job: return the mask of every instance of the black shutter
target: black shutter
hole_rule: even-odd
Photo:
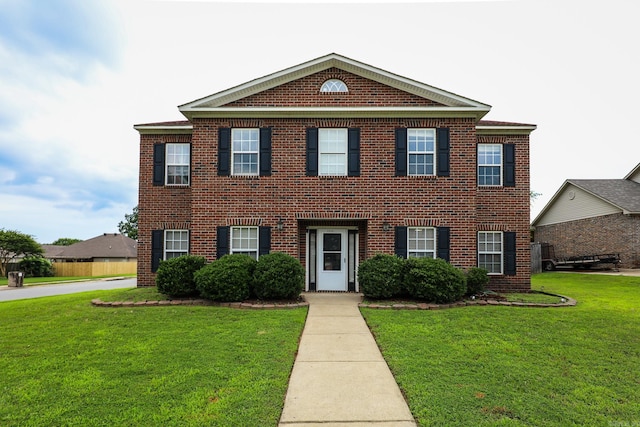
[[[230,160],[231,162],[231,128],[218,128],[218,176],[229,176],[231,173]]]
[[[395,254],[402,258],[408,258],[408,228],[405,226],[395,226]]]
[[[348,176],[360,176],[360,128],[348,128]]]
[[[306,176],[318,176],[318,128],[307,128],[306,133]]]
[[[165,144],[154,144],[153,149],[153,186],[163,186],[165,178]]]
[[[504,275],[516,275],[516,232],[503,232],[504,243]]]
[[[271,243],[271,227],[261,226],[259,229],[259,243],[258,256],[266,255],[270,253]]]
[[[515,187],[515,144],[504,144],[503,147],[504,162],[503,179],[503,185],[506,187]]]
[[[395,128],[395,149],[396,171],[396,176],[407,176],[407,155],[407,128]]]
[[[223,256],[229,253],[229,245],[230,231],[230,227],[226,226],[217,226],[217,243],[216,241],[217,248],[217,259],[219,259]]]
[[[437,251],[436,256],[448,262],[450,261],[450,227],[436,227],[437,237]]]
[[[449,128],[438,128],[436,137],[437,151],[437,176],[450,176],[450,165],[449,167],[450,159],[450,133]]]
[[[151,257],[151,271],[156,272],[160,264],[160,262],[163,258],[163,253],[164,247],[163,243],[164,237],[164,230],[153,230],[152,233],[151,246],[152,250]]]
[[[260,160],[259,158],[260,171],[259,172],[260,176],[271,176],[271,128],[260,128]]]

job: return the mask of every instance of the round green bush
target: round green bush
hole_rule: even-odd
[[[304,270],[299,261],[290,255],[283,253],[276,252],[263,255],[258,259],[254,273],[253,290],[256,297],[263,300],[274,299],[293,299],[299,296],[304,289],[304,285],[305,275]]]
[[[465,277],[462,271],[443,260],[438,258],[409,258],[404,262],[403,275],[404,284],[409,294],[414,298],[440,304],[444,303],[448,303],[460,300],[464,295],[466,291],[466,282]]]
[[[378,299],[391,298],[397,296],[401,293],[401,276],[403,260],[397,256],[385,254],[378,254],[373,257],[364,261],[359,265],[358,271],[359,288],[366,298]]]
[[[49,277],[54,276],[53,264],[49,260],[39,256],[29,256],[22,259],[19,263],[19,269],[24,272],[27,277]]]
[[[484,291],[486,286],[489,282],[488,270],[478,267],[473,267],[468,270],[466,275],[467,285],[467,290],[466,295],[475,295],[480,293]]]
[[[158,268],[155,281],[159,292],[173,297],[185,297],[198,295],[198,291],[194,279],[194,274],[206,264],[205,258],[200,256],[184,255],[179,257],[168,259],[161,262]]]
[[[255,260],[249,256],[244,254],[228,254],[213,262],[207,265],[195,273],[195,278],[196,286],[202,297],[215,301],[224,302],[237,302],[242,301],[248,298],[250,294],[250,288],[256,264]]]

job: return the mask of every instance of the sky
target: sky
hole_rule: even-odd
[[[539,127],[531,135],[531,189],[542,195],[532,203],[532,220],[567,179],[622,178],[640,162],[640,144],[635,133],[640,95],[639,2],[616,0],[509,0],[497,1],[417,0],[405,2],[377,1],[290,1],[71,0],[0,0],[0,228],[29,234],[42,244],[64,237],[87,239],[106,232],[117,232],[117,226],[137,203],[139,140],[134,124],[184,119],[177,106],[333,52],[492,106],[485,119],[535,124]]]

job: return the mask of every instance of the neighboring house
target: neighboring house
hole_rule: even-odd
[[[285,252],[299,259],[306,270],[306,291],[358,291],[357,272],[358,263],[378,253],[442,258],[464,269],[479,265],[490,270],[492,289],[530,290],[529,215],[529,136],[535,125],[480,120],[490,111],[490,106],[333,53],[180,106],[179,110],[188,120],[135,125],[140,134],[139,233],[138,286],[152,286],[160,260],[185,254],[202,255],[211,261],[229,253],[245,253],[255,258],[270,251]]]
[[[640,267],[640,163],[622,179],[567,179],[552,198],[533,221],[534,241],[548,243],[554,246],[556,257],[564,257],[611,253],[619,253],[621,260],[619,267],[630,268]]]
[[[119,262],[136,261],[137,257],[137,242],[130,238],[121,234],[113,233],[103,233],[105,234],[67,246],[42,245],[45,250],[45,257],[56,262]]]

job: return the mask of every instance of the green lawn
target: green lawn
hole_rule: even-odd
[[[95,280],[99,280],[104,278],[119,277],[136,277],[136,274],[131,274],[127,275],[105,276],[84,276],[78,277],[79,276],[68,277],[29,277],[23,279],[23,286],[38,285],[62,282],[74,281]],[[8,286],[8,278],[0,278],[0,286]]]
[[[140,307],[132,308],[97,308],[90,305],[90,299],[122,295],[123,290],[81,293],[73,295],[0,303],[0,426],[275,426],[280,416],[290,374],[307,310],[303,308],[286,310],[239,310],[207,306]]]
[[[578,306],[564,308],[472,307],[435,311],[396,311],[361,309],[384,355],[407,397],[411,410],[421,426],[640,426],[640,278],[578,274],[546,273],[533,277],[533,288],[577,298]]]

